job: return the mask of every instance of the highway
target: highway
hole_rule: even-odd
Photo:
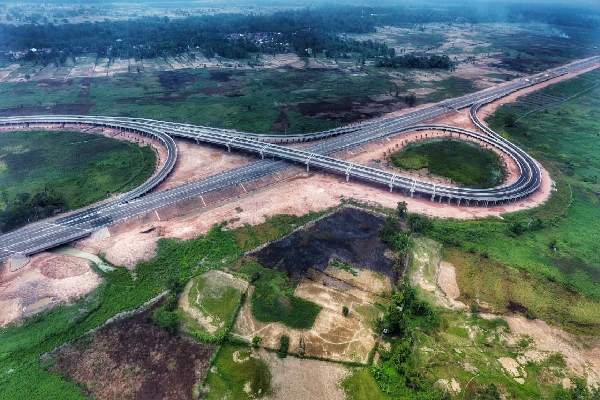
[[[522,89],[570,72],[582,70],[598,64],[600,57],[592,57],[522,79],[426,107],[396,118],[374,120],[316,133],[286,136],[253,134],[229,130],[137,118],[89,116],[62,116],[58,115],[0,118],[0,126],[39,127],[51,125],[65,127],[106,127],[152,137],[167,149],[168,157],[162,168],[141,186],[112,200],[56,218],[38,222],[0,236],[0,261],[15,254],[28,255],[85,237],[98,229],[178,202],[272,174],[287,168],[294,163],[342,175],[348,180],[358,180],[415,196],[419,196],[435,201],[468,206],[487,206],[518,200],[536,191],[541,183],[540,168],[536,161],[518,147],[499,136],[478,119],[477,112],[482,105]],[[355,147],[371,141],[418,130],[441,130],[452,136],[468,137],[488,144],[509,155],[519,167],[520,175],[517,181],[511,184],[488,189],[472,189],[435,184],[334,158],[335,153]],[[178,153],[173,137],[185,138],[196,141],[254,153],[261,157],[259,161],[166,191],[149,192],[164,179],[175,165]],[[446,126],[427,125],[426,121],[470,106],[470,117],[482,133]],[[304,149],[285,147],[285,143],[316,141]]]

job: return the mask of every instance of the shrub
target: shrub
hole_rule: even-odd
[[[432,227],[432,222],[427,217],[417,214],[408,214],[408,224],[411,231],[415,233],[423,233],[429,231]]]
[[[349,313],[349,309],[348,307],[344,305],[342,309],[342,313],[344,317],[348,317]]]
[[[173,335],[179,332],[180,321],[179,316],[176,311],[171,311],[166,309],[162,307],[158,307],[152,314],[152,321],[158,326],[166,330]]]
[[[402,201],[397,204],[396,211],[398,218],[402,219],[406,217],[407,213],[407,203],[404,201]]]
[[[255,271],[251,274],[250,279],[250,283],[253,284],[258,281],[261,277],[261,275],[259,271]]]
[[[441,322],[437,311],[430,306],[427,302],[422,300],[417,297],[415,289],[406,281],[402,285],[401,290],[397,291],[392,296],[391,302],[383,317],[378,323],[379,327],[384,334],[395,336],[401,336],[406,334],[413,327],[417,326],[426,331],[431,331],[438,328]]]
[[[178,297],[172,292],[157,309],[154,310],[151,316],[153,323],[169,332],[169,333],[174,334],[178,333],[180,325],[180,318],[177,312],[178,304]]]
[[[502,398],[495,384],[492,383],[480,392],[478,393],[476,398],[480,400],[499,400]]]
[[[510,233],[514,236],[518,236],[524,233],[527,229],[526,225],[522,222],[517,220],[510,223],[509,228]]]
[[[412,240],[409,234],[405,232],[399,232],[394,235],[390,244],[393,249],[402,256],[406,255],[412,246]]]
[[[384,224],[379,233],[379,236],[382,241],[388,244],[392,242],[393,238],[398,232],[402,230],[399,220],[395,217],[389,216],[386,219]]]
[[[262,343],[262,338],[258,336],[254,336],[252,339],[252,347],[256,348],[260,347],[261,341]]]
[[[287,356],[289,348],[289,337],[283,334],[280,338],[280,344],[279,348],[278,353],[277,353],[280,358],[284,358]]]

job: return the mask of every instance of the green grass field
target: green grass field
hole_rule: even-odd
[[[416,170],[427,169],[431,174],[448,178],[457,184],[469,187],[487,188],[496,186],[504,180],[504,171],[499,156],[476,145],[455,140],[429,140],[410,144],[399,152],[392,154],[389,158],[393,165],[404,170]]]
[[[211,369],[205,381],[208,391],[207,400],[233,399],[246,400],[263,397],[271,393],[271,374],[267,365],[264,361],[252,355],[252,350],[247,347],[231,345],[225,345],[220,348],[214,363],[214,370]]]
[[[538,287],[523,288],[523,293],[512,295],[526,308],[570,329],[587,333],[598,332],[599,322],[597,310],[600,305],[600,212],[600,201],[597,194],[600,190],[600,86],[600,72],[594,72],[544,89],[543,93],[564,97],[581,94],[565,103],[532,114],[514,124],[514,118],[506,115],[519,115],[532,109],[530,105],[502,107],[487,120],[493,128],[525,148],[548,169],[556,183],[557,190],[546,204],[534,210],[505,215],[502,219],[491,218],[471,221],[435,220],[430,235],[454,248],[450,254],[455,262],[474,274],[479,265],[489,265],[492,280],[510,279],[517,282],[525,278]],[[561,312],[556,311],[560,304],[566,305],[572,302],[571,306]],[[510,269],[497,271],[497,265],[519,270],[520,275]],[[506,302],[506,295],[497,297],[496,303]],[[486,281],[486,275],[479,274],[477,279],[482,283]],[[557,304],[553,306],[551,294],[558,296]],[[493,290],[485,284],[479,291]],[[479,254],[480,259],[473,260],[473,254]],[[552,289],[544,292],[543,287]]]
[[[341,385],[345,392],[347,400],[391,400],[389,396],[382,392],[373,376],[368,368],[359,368],[352,371],[352,373],[345,379],[343,381]]]
[[[293,296],[295,286],[284,273],[270,268],[266,268],[252,260],[246,260],[241,267],[239,272],[249,278],[255,289],[251,299],[252,313],[257,320],[265,322],[280,322],[294,329],[307,329],[311,328],[320,310],[319,306],[309,301]]]
[[[0,134],[0,185],[1,191],[0,206],[20,192],[35,193],[50,187],[63,196],[69,209],[75,209],[106,198],[107,193],[119,193],[132,189],[144,182],[154,171],[156,160],[155,152],[149,147],[140,147],[135,144],[98,135],[92,135],[79,132],[17,131]]]
[[[196,69],[119,75],[112,77],[78,78],[64,82],[41,83],[37,82],[0,83],[0,115],[64,113],[142,117],[258,132],[292,133],[317,131],[380,115],[385,112],[405,106],[402,96],[418,86],[408,76],[399,88],[399,97],[380,98],[397,90],[388,73],[375,68],[367,68],[364,73],[357,74],[338,70],[316,69],[294,69],[243,71]],[[451,77],[431,85],[434,92],[419,97],[418,101],[424,103],[461,95],[477,89],[470,81]]]
[[[192,279],[188,295],[189,306],[201,313],[203,317],[209,321],[210,326],[214,327],[215,331],[209,331],[195,320],[192,315],[188,315],[182,310],[184,325],[186,331],[200,339],[220,340],[224,338],[233,322],[241,303],[244,294],[240,288],[235,286],[234,278],[227,275],[216,275],[209,272]]]

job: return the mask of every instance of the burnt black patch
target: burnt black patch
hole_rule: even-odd
[[[210,79],[217,82],[229,82],[232,78],[233,74],[234,73],[230,71],[216,70],[210,70],[209,73]],[[237,74],[239,75],[243,75],[243,73],[238,72]]]
[[[262,265],[284,271],[293,279],[300,279],[312,268],[322,271],[327,267],[331,259],[335,258],[358,267],[378,272],[387,276],[394,280],[395,276],[392,260],[386,256],[387,245],[379,239],[379,233],[384,224],[384,218],[365,211],[354,208],[345,208],[318,221],[309,227],[295,232],[259,250],[253,255]]]
[[[197,81],[198,77],[197,75],[187,71],[163,71],[158,74],[159,83],[165,90],[173,91],[185,89],[185,87]]]

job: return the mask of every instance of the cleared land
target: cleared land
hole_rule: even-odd
[[[390,160],[393,165],[401,169],[410,171],[423,170],[431,174],[448,178],[456,184],[468,187],[488,188],[499,185],[504,180],[504,173],[500,157],[493,152],[473,144],[454,140],[431,140],[410,144],[400,151],[391,155]]]
[[[68,209],[76,209],[105,198],[109,194],[124,192],[140,185],[155,171],[156,155],[150,147],[140,147],[135,144],[98,135],[92,135],[80,132],[58,131],[18,131],[0,133],[0,184],[3,193],[0,206],[20,193],[34,194],[47,188],[51,188],[63,196]]]
[[[219,399],[228,398],[244,400],[244,399],[263,398],[274,400],[296,400],[318,398],[330,400],[343,400],[345,396],[339,385],[341,380],[348,374],[347,368],[339,364],[293,357],[280,358],[273,352],[268,352],[264,350],[254,350],[244,346],[224,345],[219,351],[214,364],[205,381],[203,391],[208,392],[207,399]]]
[[[308,272],[308,276],[299,283],[294,292],[294,296],[298,299],[319,306],[319,312],[311,325],[303,329],[292,328],[281,322],[261,322],[256,318],[253,307],[249,301],[243,306],[233,330],[234,336],[249,341],[255,336],[262,337],[261,345],[270,349],[278,349],[280,338],[283,334],[290,338],[290,352],[304,354],[308,356],[340,361],[367,363],[370,352],[376,343],[376,336],[373,329],[375,321],[381,314],[382,305],[388,300],[373,293],[381,284],[390,286],[389,278],[357,268],[355,276],[351,273],[334,269],[329,275],[329,269],[324,272],[312,270]],[[355,279],[361,281],[365,290],[351,285]],[[349,316],[344,316],[342,310],[344,306],[349,308]],[[249,296],[254,295],[251,288]]]
[[[208,373],[209,361],[214,351],[213,346],[198,343],[188,338],[173,336],[149,322],[147,313],[142,313],[108,325],[74,343],[61,348],[50,357],[53,371],[60,373],[82,386],[87,394],[97,399],[147,399],[151,398],[192,399],[192,388]]]
[[[14,322],[52,308],[64,303],[78,299],[96,289],[101,283],[101,277],[96,274],[87,260],[65,255],[46,253],[41,253],[34,256],[25,267],[13,272],[8,268],[3,268],[0,272],[0,326],[4,326]]]

